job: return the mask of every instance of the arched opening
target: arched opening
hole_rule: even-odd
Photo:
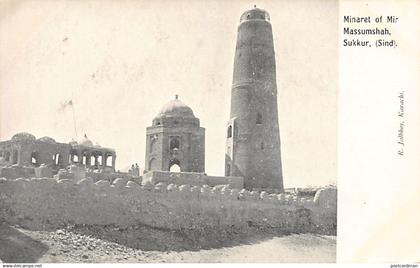
[[[10,152],[8,151],[6,151],[4,156],[5,160],[5,161],[9,162],[10,160]]]
[[[82,155],[82,159],[81,160],[83,165],[85,165],[85,167],[89,166],[90,164],[90,152],[88,151],[84,151]]]
[[[228,127],[227,136],[228,138],[232,137],[232,127],[230,124]]]
[[[180,161],[177,159],[172,159],[171,161],[170,159],[169,166],[169,171],[172,172],[181,172]]]
[[[256,122],[256,124],[262,124],[263,123],[263,119],[261,113],[257,113]]]
[[[97,164],[100,166],[104,165],[103,164],[103,156],[102,155],[98,155],[97,158]]]
[[[78,163],[79,161],[78,153],[76,149],[75,151],[74,149],[70,151],[69,160],[70,162],[74,163]]]
[[[12,158],[11,163],[13,164],[17,164],[18,160],[18,152],[15,148],[15,150],[13,150],[12,154]]]
[[[260,145],[261,150],[264,150],[264,142],[261,142]]]
[[[106,154],[105,159],[105,165],[108,167],[112,167],[113,159],[113,158],[112,154]]]
[[[181,172],[180,166],[177,164],[173,164],[170,168],[170,172]]]
[[[58,153],[57,153],[53,155],[53,161],[56,166],[61,166],[62,162],[61,164],[62,160],[62,156]]]
[[[35,166],[39,166],[40,165],[39,160],[39,156],[38,152],[32,152],[31,155],[31,164]]]
[[[94,155],[91,155],[90,160],[90,166],[95,166],[96,164],[96,159]]]
[[[175,138],[171,138],[170,143],[170,150],[179,149],[180,147],[180,142],[178,137],[173,137]]]

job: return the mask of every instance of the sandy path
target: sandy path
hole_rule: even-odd
[[[281,237],[276,237],[262,242],[249,245],[243,245],[225,248],[206,250],[202,250],[198,252],[185,251],[179,253],[175,252],[171,252],[165,256],[161,256],[165,261],[172,262],[335,262],[335,253],[336,237],[330,236],[319,236],[308,234],[298,234]]]
[[[238,245],[197,251],[147,251],[128,247],[116,243],[63,230],[59,230],[51,232],[45,231],[33,231],[11,227],[6,225],[0,225],[0,258],[4,262],[132,262],[254,262],[335,262],[336,237],[310,234],[296,234],[266,239],[261,238],[258,242],[254,239]]]

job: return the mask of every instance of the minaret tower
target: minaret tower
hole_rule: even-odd
[[[255,7],[242,15],[238,29],[231,94],[231,103],[230,118],[227,128],[225,171],[226,176],[243,176],[245,188],[249,189],[279,192],[283,192],[283,181],[280,148],[280,140],[278,120],[276,75],[275,57],[272,30],[269,14],[264,10]]]

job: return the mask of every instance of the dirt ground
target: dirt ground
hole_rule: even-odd
[[[34,231],[2,224],[0,228],[0,260],[4,262],[39,262],[43,263],[54,262],[165,262],[202,262],[206,263],[223,262],[335,262],[336,242],[336,237],[312,234],[287,234],[279,236],[268,236],[257,235],[247,239],[242,237],[235,243],[225,246],[194,250],[173,250],[169,248],[163,251],[132,247],[114,242],[109,239],[92,235],[86,232],[79,232],[67,229],[63,229],[48,231]]]

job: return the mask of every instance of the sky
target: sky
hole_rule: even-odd
[[[334,1],[213,1],[181,1],[101,1],[97,0],[81,1],[6,1],[0,3],[0,140],[6,140],[18,132],[29,132],[38,137],[49,136],[60,142],[66,142],[86,136],[103,146],[117,149],[117,169],[123,169],[136,162],[144,169],[146,127],[150,125],[162,106],[179,94],[179,99],[192,108],[206,130],[206,173],[213,175],[224,175],[225,128],[229,115],[234,53],[240,15],[255,5],[270,12],[276,56],[279,120],[284,183],[286,187],[327,185],[336,182],[337,142],[338,32],[338,3]],[[73,102],[74,114],[70,106],[64,107],[69,100]]]

